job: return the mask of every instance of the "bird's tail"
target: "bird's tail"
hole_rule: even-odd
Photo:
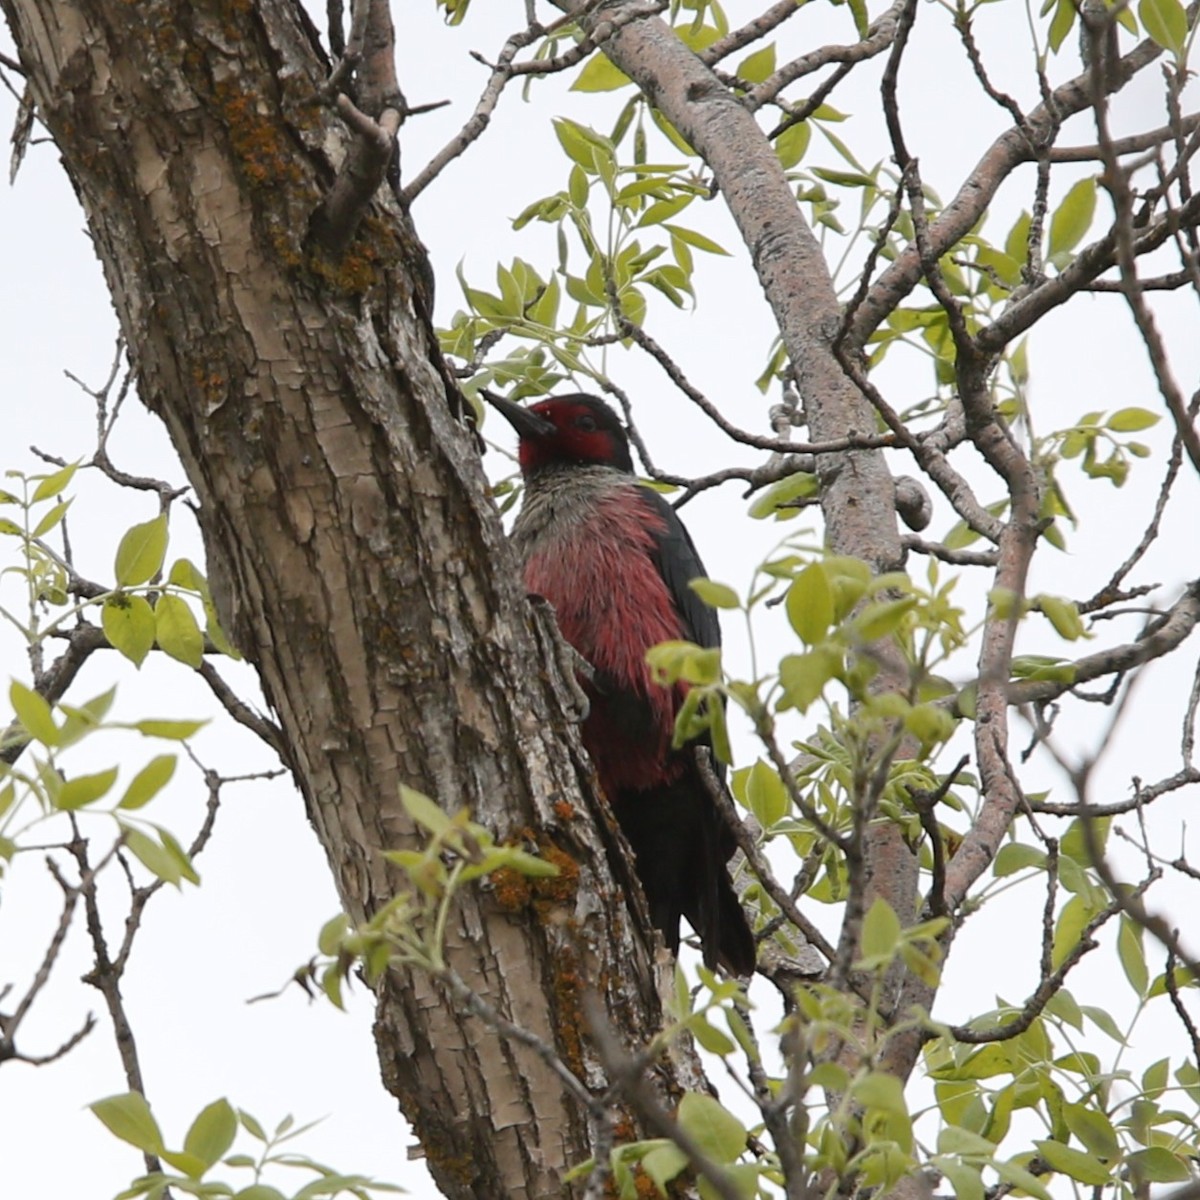
[[[756,943],[743,907],[733,887],[727,867],[729,838],[719,826],[720,818],[714,807],[701,823],[702,849],[694,878],[693,902],[684,908],[684,912],[700,936],[705,965],[712,969],[719,963],[734,975],[745,977],[753,974],[757,958]]]
[[[733,849],[733,840],[708,796],[698,792],[698,783],[686,775],[667,788],[621,795],[615,811],[625,835],[635,853],[637,872],[647,899],[652,921],[672,953],[678,953],[680,916],[686,917],[701,940],[705,965],[712,969],[719,964],[735,975],[749,976],[756,965],[756,946],[750,926],[732,885],[726,865]]]

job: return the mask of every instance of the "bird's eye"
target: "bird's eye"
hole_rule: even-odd
[[[597,425],[596,421],[591,415],[583,415],[576,419],[575,424],[578,429],[589,432],[597,430]]]

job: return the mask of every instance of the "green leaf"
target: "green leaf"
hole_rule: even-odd
[[[154,611],[142,596],[117,593],[104,600],[101,619],[103,631],[110,644],[139,668],[154,645],[155,635],[155,622]]]
[[[825,559],[823,565],[829,577],[834,591],[835,619],[842,620],[850,614],[861,598],[871,581],[871,570],[868,564],[860,559],[849,556],[830,556]]]
[[[72,744],[99,726],[110,709],[117,690],[115,686],[79,706],[60,703],[59,708],[67,716],[60,732],[61,745],[65,746]]]
[[[208,639],[219,652],[237,661],[241,660],[242,656],[229,640],[222,627],[211,596],[205,593],[202,600],[206,621],[205,633]]]
[[[684,24],[675,25],[674,32],[693,52],[699,53],[709,47],[721,36],[723,31],[713,25],[703,24],[699,17]],[[693,5],[699,12],[704,11],[700,4]],[[712,5],[712,10],[718,10],[718,5]],[[704,6],[707,7],[707,0],[704,0]]]
[[[1127,433],[1140,431],[1156,425],[1161,419],[1160,415],[1146,409],[1137,407],[1127,407],[1117,411],[1105,421],[1104,427],[1110,431]]]
[[[686,192],[681,192],[667,199],[660,200],[650,205],[641,216],[637,223],[639,228],[665,223],[691,204],[696,198],[694,193]]]
[[[916,597],[906,596],[898,599],[878,602],[869,605],[859,614],[854,623],[854,630],[857,637],[864,642],[873,642],[894,633],[903,622],[906,615],[916,605]]]
[[[743,1123],[711,1096],[690,1092],[684,1095],[678,1110],[678,1123],[709,1157],[721,1164],[733,1163],[746,1149],[747,1132]]]
[[[834,618],[834,599],[828,576],[820,563],[813,563],[803,569],[788,589],[786,597],[786,608],[789,621],[797,635],[808,645],[815,645],[823,640]]]
[[[1125,916],[1121,916],[1118,937],[1118,952],[1122,967],[1131,986],[1139,998],[1145,995],[1149,984],[1149,976],[1141,936],[1141,928]]]
[[[1164,1147],[1154,1146],[1131,1153],[1125,1158],[1124,1163],[1136,1181],[1145,1181],[1155,1183],[1170,1183],[1183,1182],[1190,1178],[1186,1159],[1170,1152]]]
[[[494,861],[498,866],[506,866],[528,877],[549,878],[557,876],[560,872],[558,867],[548,860],[514,847],[502,847],[489,853],[488,858],[489,863]]]
[[[1080,1011],[1110,1038],[1116,1042],[1123,1045],[1126,1039],[1112,1017],[1106,1010],[1090,1005],[1084,1005],[1080,1007]],[[1092,1074],[1099,1068],[1093,1067]]]
[[[1061,855],[1084,867],[1090,866],[1093,858],[1089,852],[1084,819],[1078,818],[1071,821],[1060,840],[1060,851]],[[1090,818],[1097,846],[1102,853],[1106,846],[1112,824],[1112,817]]]
[[[869,175],[861,171],[848,171],[826,168],[814,168],[813,174],[824,181],[845,187],[862,187],[874,189],[878,186],[876,180]]]
[[[721,674],[721,652],[719,648],[702,648],[691,642],[679,641],[668,641],[652,647],[646,652],[646,659],[657,681],[664,685],[670,685],[682,680],[693,684],[710,685],[719,681]]]
[[[117,807],[126,810],[136,810],[148,803],[172,778],[178,761],[174,754],[155,756],[131,781]]]
[[[714,1026],[702,1015],[697,1015],[691,1019],[688,1026],[696,1040],[704,1050],[720,1057],[725,1057],[733,1053],[736,1047],[733,1041],[723,1032]]]
[[[882,1072],[872,1072],[856,1083],[852,1090],[855,1099],[865,1107],[878,1109],[907,1117],[907,1107],[904,1100],[902,1083],[895,1076]],[[877,900],[872,907],[882,903],[891,911],[884,901]],[[896,924],[898,931],[899,927],[898,920]]]
[[[340,913],[327,921],[320,931],[318,939],[318,947],[321,953],[328,956],[336,955],[342,939],[350,927],[349,920],[345,913]]]
[[[1063,1116],[1070,1131],[1091,1154],[1103,1159],[1116,1159],[1121,1151],[1115,1130],[1105,1113],[1097,1108],[1082,1104],[1068,1104],[1063,1105]]]
[[[667,1194],[666,1188],[668,1183],[680,1174],[688,1165],[688,1156],[672,1142],[664,1139],[656,1144],[640,1161],[641,1168],[663,1195]]]
[[[1147,1097],[1156,1098],[1165,1090],[1169,1082],[1170,1060],[1166,1058],[1162,1058],[1146,1069],[1142,1077],[1142,1089]]]
[[[441,836],[450,831],[452,820],[434,801],[420,792],[401,783],[400,788],[400,799],[403,807],[412,819],[435,836]]]
[[[1070,684],[1074,682],[1077,674],[1076,665],[1058,656],[1030,655],[1016,656],[1011,663],[1011,671],[1014,679],[1025,679],[1042,680]]]
[[[761,1168],[755,1163],[729,1165],[724,1169],[725,1183],[740,1200],[754,1200],[761,1195],[758,1185]],[[702,1174],[698,1179],[696,1189],[699,1200],[722,1200],[727,1191],[718,1192],[715,1186]]]
[[[230,1200],[289,1200],[286,1196],[277,1189],[271,1186],[259,1183],[254,1184],[235,1193]]]
[[[36,503],[61,493],[70,483],[80,463],[76,462],[68,465],[42,479],[33,493],[31,503]]]
[[[1076,640],[1085,636],[1086,630],[1076,604],[1063,598],[1042,593],[1037,599],[1040,610],[1048,619],[1058,634],[1066,640]]]
[[[604,92],[616,90],[632,82],[628,76],[611,62],[603,52],[597,51],[587,62],[577,76],[570,90],[580,92]]]
[[[1003,1162],[994,1160],[991,1164],[1002,1180],[1019,1188],[1040,1200],[1051,1200],[1050,1194],[1040,1179],[1015,1161]]]
[[[811,1087],[821,1089],[833,1091],[846,1091],[849,1086],[849,1075],[845,1068],[839,1064],[828,1062],[816,1063],[808,1075],[808,1081]]]
[[[776,770],[760,759],[753,764],[746,779],[746,801],[749,808],[764,828],[769,829],[787,814],[789,807],[789,797],[785,786]]]
[[[1180,0],[1139,0],[1138,13],[1146,33],[1154,42],[1178,56],[1183,49],[1187,39],[1187,14]]]
[[[238,1119],[241,1124],[251,1136],[260,1141],[267,1142],[267,1137],[261,1125],[255,1117],[250,1113],[244,1110],[238,1109]]]
[[[33,537],[42,537],[53,529],[62,519],[73,501],[69,499],[55,505],[44,514],[31,532]]]
[[[559,141],[569,158],[590,175],[598,174],[597,155],[613,159],[614,149],[608,139],[588,128],[566,118],[555,118],[553,124]]]
[[[663,227],[688,245],[712,254],[728,256],[729,252],[711,239],[695,231],[676,225],[667,224]]]
[[[754,519],[761,519],[772,516],[781,515],[781,510],[792,516],[798,506],[794,506],[795,501],[815,496],[818,490],[818,479],[813,473],[799,473],[778,481],[759,493],[748,509],[749,516]]]
[[[117,777],[118,769],[114,767],[104,771],[92,774],[77,776],[65,782],[56,800],[56,807],[65,811],[74,811],[94,802],[104,796],[111,788]]]
[[[1091,227],[1096,206],[1096,183],[1094,178],[1086,178],[1073,185],[1051,218],[1048,249],[1051,256],[1072,250],[1082,239]]]
[[[133,526],[123,536],[117,551],[114,570],[117,583],[120,587],[132,587],[149,581],[162,567],[167,546],[168,528],[166,514],[161,514],[151,521]]]
[[[60,732],[53,719],[50,706],[42,696],[17,680],[11,682],[9,694],[12,707],[17,718],[31,738],[48,747],[58,746],[60,739]]]
[[[1076,0],[1057,0],[1054,15],[1051,21],[1048,40],[1052,51],[1057,53],[1074,24],[1077,15]]]
[[[207,582],[204,576],[188,558],[180,558],[173,563],[168,574],[168,583],[205,596],[208,592]]]
[[[552,276],[549,282],[542,290],[540,296],[528,307],[527,314],[530,320],[537,324],[552,328],[556,321],[561,300],[561,289],[556,275]]]
[[[770,43],[746,58],[737,67],[736,74],[739,79],[752,84],[760,84],[774,72],[776,63],[776,47],[774,43]]]
[[[722,609],[737,609],[741,607],[740,601],[736,592],[729,586],[707,578],[696,578],[689,581],[688,586],[707,604],[712,607]]]
[[[902,930],[900,922],[894,910],[882,897],[877,897],[863,919],[861,939],[861,951],[864,959],[873,960],[890,960],[899,943]]]
[[[938,1133],[937,1146],[939,1153],[946,1155],[982,1155],[990,1157],[995,1149],[994,1143],[971,1130],[955,1125],[947,1125]],[[969,1088],[969,1094],[973,1095],[977,1094],[977,1090],[972,1084]]]
[[[904,727],[926,747],[940,741],[947,740],[954,734],[955,722],[952,716],[935,704],[925,703],[913,706],[904,717]]]
[[[201,1178],[206,1169],[205,1164],[194,1155],[179,1151],[163,1150],[160,1155],[162,1161],[176,1169],[190,1180],[195,1181]],[[172,1181],[180,1191],[192,1191],[191,1187],[182,1181]]]
[[[226,1099],[222,1098],[207,1106],[195,1119],[187,1133],[184,1145],[185,1152],[194,1155],[207,1167],[213,1166],[228,1151],[236,1135],[238,1122],[235,1111]]]
[[[1194,986],[1194,981],[1187,967],[1181,965],[1175,967],[1172,973],[1173,980],[1177,988],[1181,989]],[[1167,974],[1163,973],[1156,977],[1147,994],[1147,999],[1167,994]]]
[[[976,1166],[943,1157],[934,1157],[932,1164],[946,1179],[951,1187],[956,1200],[984,1200],[985,1194],[980,1168]],[[989,1155],[992,1148],[991,1143],[987,1143]]]
[[[1039,868],[1044,865],[1046,856],[1044,852],[1038,848],[1017,843],[1008,843],[1001,848],[993,863],[993,874],[998,878],[1006,877],[1026,868],[1035,867]]]
[[[1062,988],[1047,1002],[1045,1010],[1047,1014],[1051,1015],[1068,1024],[1080,1032],[1083,1028],[1083,1015],[1072,993],[1067,988]]]
[[[1078,895],[1072,897],[1064,906],[1056,924],[1052,950],[1052,967],[1056,969],[1079,942],[1083,930],[1092,915],[1083,897]]]
[[[155,826],[156,831],[166,852],[178,866],[180,876],[195,885],[199,885],[200,878],[192,863],[189,855],[170,831],[159,826]]]
[[[193,721],[187,720],[144,719],[133,724],[133,728],[144,735],[173,740],[185,740],[191,737],[209,722],[205,720]]]
[[[182,878],[182,872],[179,864],[162,845],[141,831],[126,825],[123,829],[125,844],[132,854],[155,876],[178,887]]]
[[[156,641],[161,649],[171,657],[194,668],[199,668],[203,660],[203,636],[189,605],[182,598],[168,594],[161,594],[154,609]]]
[[[100,1100],[90,1105],[90,1109],[115,1136],[144,1152],[158,1154],[164,1149],[161,1134],[145,1099],[140,1093],[132,1092]]]
[[[811,126],[805,121],[791,126],[782,132],[774,143],[775,152],[782,168],[787,171],[794,167],[802,160],[811,140]]]
[[[785,693],[785,700],[779,704],[781,708],[791,706],[805,712],[812,703],[820,697],[826,684],[836,677],[842,665],[842,658],[840,653],[828,646],[823,646],[815,650],[799,655],[787,655],[780,661],[779,674],[780,683]]]
[[[1063,1173],[1082,1183],[1097,1186],[1105,1186],[1112,1182],[1112,1174],[1109,1168],[1092,1156],[1053,1140],[1039,1140],[1034,1142],[1041,1156],[1053,1170]]]

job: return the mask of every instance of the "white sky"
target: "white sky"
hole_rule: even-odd
[[[246,1007],[246,998],[277,988],[314,952],[316,931],[338,906],[315,839],[290,784],[230,786],[212,844],[200,860],[203,888],[162,894],[150,905],[125,988],[152,1102],[169,1140],[179,1143],[190,1117],[221,1094],[271,1124],[286,1113],[328,1119],[296,1147],[341,1169],[369,1172],[432,1196],[423,1168],[405,1160],[410,1137],[380,1085],[370,1037],[371,1006],[361,994],[347,1017],[290,989],[281,999]],[[89,454],[95,434],[91,401],[61,374],[68,369],[95,386],[109,371],[116,325],[80,213],[50,145],[33,147],[14,189],[0,189],[0,227],[5,257],[3,351],[7,366],[0,467],[38,471],[30,443],[70,459]],[[92,1009],[102,1024],[66,1061],[43,1069],[8,1063],[0,1074],[0,1155],[7,1196],[109,1197],[141,1169],[138,1156],[110,1138],[83,1106],[125,1087],[97,993],[76,982],[89,963],[81,926],[75,929],[49,989],[22,1030],[21,1047],[32,1054],[55,1047]],[[561,79],[537,83],[532,106],[505,95],[488,134],[417,201],[413,215],[433,257],[443,321],[459,306],[454,267],[461,261],[473,285],[491,287],[495,262],[520,255],[541,266],[553,263],[553,245],[536,226],[514,235],[508,222],[531,200],[562,188],[567,170],[547,119],[562,112],[607,132],[622,98],[569,95]],[[684,314],[652,305],[651,330],[732,420],[762,431],[766,404],[752,386],[772,338],[771,320],[743,255],[702,261],[700,306]],[[1084,299],[1046,322],[1032,345],[1033,400],[1041,431],[1063,426],[1086,410],[1160,405],[1119,300]],[[977,94],[940,8],[923,4],[901,91],[908,138],[929,183],[945,198],[1007,119]],[[403,153],[409,178],[469,115],[486,72],[465,55],[472,48],[493,60],[523,6],[479,3],[464,29],[444,30],[428,1],[398,9],[400,74],[411,104],[452,97],[453,106],[413,122]],[[1145,524],[1165,461],[1163,427],[1141,437],[1157,449],[1121,491],[1067,469],[1061,475],[1084,520],[1068,555],[1041,553],[1033,587],[1080,598],[1093,592]],[[1035,976],[1038,896],[1030,890],[1026,915],[985,909],[959,941],[938,1012],[954,1021],[991,1006],[996,992],[1017,1000]],[[1094,800],[1124,797],[1130,774],[1153,780],[1178,766],[1178,723],[1196,651],[1186,648],[1178,664],[1155,670],[1112,752]],[[731,461],[722,440],[700,428],[651,364],[615,355],[609,369],[634,397],[657,460],[664,469],[698,474]],[[727,487],[690,505],[684,513],[713,576],[740,587],[782,529],[747,522],[737,488]],[[0,904],[0,980],[22,989],[57,917],[57,893],[36,861],[20,862]],[[82,479],[70,522],[80,570],[103,581],[121,529],[154,513],[151,496],[127,498]],[[138,675],[122,664],[117,716],[202,715],[212,709],[205,690],[176,665],[151,662]],[[1029,104],[1034,96],[1024,13],[1012,3],[984,8],[979,35],[997,82]],[[1194,572],[1196,483],[1184,471],[1186,492],[1165,525],[1161,551],[1133,581],[1160,580],[1166,602]],[[182,480],[157,421],[131,400],[110,449],[122,468]],[[878,61],[832,101],[858,118],[838,128],[866,163],[887,157],[877,95]],[[233,775],[274,765],[251,739],[222,720],[196,739],[204,763]],[[152,814],[188,840],[205,798],[195,772],[184,766]],[[1199,354],[1191,306],[1160,305],[1184,393],[1196,386]],[[812,7],[793,21],[806,47],[851,37],[849,9]],[[125,757],[124,782],[157,748],[133,736],[111,735],[94,748],[96,767]],[[927,393],[929,372],[912,360],[890,364],[883,378],[898,405]],[[1129,127],[1162,123],[1153,68],[1143,89],[1122,104]],[[987,231],[998,237],[1030,199],[1031,172],[1003,193]],[[110,686],[115,655],[87,667],[73,695],[86,698]],[[1091,745],[1100,719],[1093,708],[1063,727],[1065,745]],[[28,674],[17,640],[0,633],[0,680]],[[1080,980],[1117,978],[1099,1002],[1123,1005],[1126,991],[1112,961],[1081,971]],[[733,250],[738,242],[723,208],[714,203],[703,213],[704,229]],[[725,620],[731,667],[745,669],[747,646],[736,621]],[[1031,623],[1023,649],[1068,653],[1056,639]],[[202,558],[193,530],[173,529],[172,552]],[[1177,830],[1188,794],[1164,801],[1163,827]],[[1145,1036],[1136,1053],[1148,1061],[1167,1051]],[[815,137],[809,163],[837,165]],[[731,2],[734,24],[761,5]],[[944,532],[952,522],[941,504],[930,533]],[[0,125],[11,125],[12,103],[4,96]],[[1066,142],[1092,141],[1084,123]],[[1159,1034],[1177,1039],[1163,1010]],[[1179,833],[1172,832],[1163,853],[1177,853]],[[768,631],[764,654],[782,652]]]

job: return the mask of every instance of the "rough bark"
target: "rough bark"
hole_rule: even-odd
[[[415,844],[415,831],[397,799],[401,781],[556,860],[563,872],[547,885],[476,890],[462,899],[447,935],[448,962],[488,1003],[544,1039],[590,1084],[602,1077],[580,1028],[584,982],[600,990],[616,1031],[632,1045],[655,1033],[661,1017],[648,952],[610,875],[611,848],[552,675],[543,665],[527,604],[487,492],[474,443],[446,396],[421,290],[427,264],[391,199],[381,194],[345,256],[332,262],[311,248],[306,229],[345,151],[345,134],[332,113],[315,102],[326,72],[303,13],[286,0],[1,0],[36,98],[83,205],[146,402],[165,422],[198,498],[213,580],[234,639],[255,667],[286,736],[286,751],[349,913],[361,919],[391,898],[395,882],[379,851]],[[499,1038],[455,1007],[428,977],[392,977],[377,1022],[383,1076],[417,1131],[439,1185],[448,1197],[563,1196],[561,1172],[591,1153],[585,1119],[554,1074],[533,1051]]]

